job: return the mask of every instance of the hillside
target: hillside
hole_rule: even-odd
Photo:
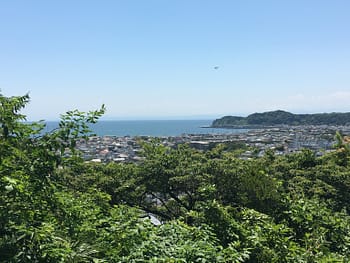
[[[350,112],[344,113],[328,113],[306,114],[295,114],[280,110],[276,110],[278,111],[273,111],[261,113],[254,113],[246,117],[227,116],[214,120],[211,127],[220,128],[227,128],[239,126],[260,126],[283,125],[350,125]]]

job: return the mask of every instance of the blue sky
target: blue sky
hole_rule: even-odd
[[[143,119],[212,118],[224,115],[245,115],[255,112],[282,109],[297,113],[312,112],[350,111],[350,0],[295,0],[275,1],[263,0],[162,0],[40,1],[0,1],[0,87],[2,94],[9,96],[30,93],[31,102],[24,112],[30,120],[44,119],[49,120],[57,119],[61,113],[71,109],[91,110],[105,102],[107,109],[104,119]]]

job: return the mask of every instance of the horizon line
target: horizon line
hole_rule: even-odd
[[[169,121],[176,120],[180,121],[191,120],[213,120],[227,116],[233,116],[246,117],[250,115],[256,113],[261,113],[277,111],[284,111],[289,112],[293,114],[313,114],[346,113],[350,113],[350,111],[322,111],[318,110],[314,111],[293,111],[282,109],[277,109],[275,110],[253,111],[252,110],[250,114],[241,112],[239,113],[234,113],[210,114],[196,115],[164,116],[130,116],[126,117],[106,116],[102,116],[98,121]],[[35,122],[40,121],[51,122],[60,121],[60,117],[53,118],[49,117],[48,119],[39,118],[35,120],[32,118],[27,118],[27,122]]]

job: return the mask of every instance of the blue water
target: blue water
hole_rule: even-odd
[[[96,135],[101,136],[107,135],[120,136],[152,136],[156,137],[163,136],[177,136],[185,134],[233,134],[245,132],[245,129],[228,129],[206,128],[202,128],[211,126],[212,120],[149,120],[145,121],[100,121],[96,124],[92,125],[91,128]],[[52,130],[58,126],[58,122],[47,122],[47,125],[44,131],[47,132]]]

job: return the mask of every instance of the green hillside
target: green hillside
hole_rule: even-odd
[[[261,113],[254,113],[246,117],[228,116],[223,117],[219,119],[214,120],[211,127],[228,127],[256,125],[266,126],[277,125],[350,125],[350,112],[344,113],[328,113],[306,114],[295,114],[280,110],[276,110],[278,111],[273,111]]]

